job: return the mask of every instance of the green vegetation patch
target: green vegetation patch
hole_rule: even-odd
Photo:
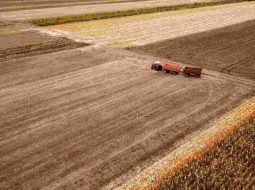
[[[63,24],[68,23],[79,22],[97,20],[129,16],[136,15],[153,13],[171,11],[186,9],[190,9],[202,7],[211,6],[241,2],[248,1],[246,0],[226,0],[224,1],[218,1],[208,2],[189,4],[177,5],[167,6],[155,7],[151,7],[135,9],[126,10],[114,11],[95,13],[91,13],[76,15],[72,15],[57,17],[42,18],[33,20],[31,22],[36,25],[41,26],[47,26]]]

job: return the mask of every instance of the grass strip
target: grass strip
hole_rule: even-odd
[[[204,7],[209,6],[213,6],[227,4],[242,2],[248,1],[246,0],[224,0],[222,1],[204,2],[200,3],[188,4],[176,5],[166,6],[154,7],[150,7],[134,9],[125,10],[113,11],[106,12],[92,13],[82,14],[76,15],[72,15],[56,17],[52,17],[35,19],[31,21],[30,22],[38,26],[47,26],[64,24],[68,23],[79,22],[97,20],[107,19],[112,18],[130,16],[144,14],[155,13],[160,12],[173,11],[185,9],[190,9]],[[255,1],[253,0],[247,0],[250,1]]]

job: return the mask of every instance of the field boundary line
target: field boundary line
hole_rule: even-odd
[[[224,1],[219,1],[205,2],[189,4],[174,5],[162,6],[150,7],[131,9],[121,10],[111,11],[99,12],[82,14],[72,15],[53,17],[40,18],[26,21],[39,26],[48,26],[57,25],[76,22],[82,22],[96,20],[100,20],[113,18],[131,16],[145,14],[162,12],[173,11],[198,8],[205,7],[220,5],[238,3],[253,1],[255,0],[222,0]]]
[[[149,1],[147,0],[129,0],[125,1],[121,0],[114,1],[108,0],[110,1],[104,0],[106,1],[98,2],[82,2],[58,3],[42,5],[38,5],[24,6],[12,6],[1,8],[0,7],[0,12],[7,12],[16,11],[25,10],[38,9],[53,8],[64,7],[75,6],[88,5],[92,5],[109,4],[114,4],[121,3],[119,4],[125,3],[132,2]]]
[[[196,160],[201,158],[205,152],[213,148],[215,144],[223,140],[227,137],[231,135],[236,129],[243,125],[248,123],[250,119],[255,118],[255,95],[249,99],[244,101],[237,107],[233,110],[224,115],[214,123],[213,122],[212,126],[202,131],[195,132],[195,133],[189,136],[186,142],[166,156],[141,172],[135,177],[129,180],[119,187],[115,188],[118,190],[122,189],[143,190],[147,190],[156,189],[166,179],[169,174],[172,174],[177,172],[189,164],[191,161]]]

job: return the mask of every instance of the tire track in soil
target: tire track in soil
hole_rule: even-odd
[[[155,156],[161,151],[169,148],[177,140],[200,127],[205,123],[226,111],[228,107],[233,105],[242,98],[251,94],[250,90],[237,83],[205,75],[202,79],[186,78],[182,76],[173,76],[150,70],[150,64],[154,59],[148,57],[144,58],[124,51],[119,52],[109,49],[99,49],[70,50],[62,52],[35,56],[31,59],[19,57],[18,61],[26,60],[26,64],[17,65],[13,64],[14,60],[7,61],[10,64],[0,64],[0,69],[4,66],[7,75],[17,73],[23,67],[22,83],[16,83],[22,79],[18,77],[4,86],[0,86],[0,111],[1,118],[0,165],[1,189],[12,189],[19,188],[30,189],[34,188],[55,189],[61,188],[86,189],[98,189],[129,170]],[[47,63],[49,59],[56,65],[70,65],[61,74],[53,69],[53,73],[48,73],[51,69],[51,65]],[[38,70],[39,76],[35,77],[32,83],[30,79],[30,68],[24,65],[34,64],[34,70]],[[82,69],[70,69],[71,67],[79,68],[82,63]],[[46,69],[41,71],[43,62]],[[191,122],[195,126],[190,126],[187,121]],[[104,52],[104,56],[97,56]],[[183,126],[178,128],[177,124]]]

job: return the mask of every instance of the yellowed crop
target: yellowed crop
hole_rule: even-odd
[[[0,31],[0,35],[4,35],[17,34],[22,32],[19,30],[12,30],[8,31]]]

